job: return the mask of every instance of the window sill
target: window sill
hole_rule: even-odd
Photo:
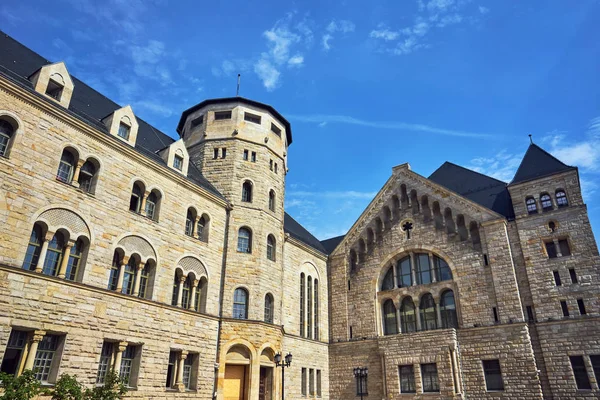
[[[130,210],[127,210],[132,214],[137,215],[137,216],[142,218],[150,222],[152,222],[158,224],[158,221],[148,217],[145,215],[141,213]]]

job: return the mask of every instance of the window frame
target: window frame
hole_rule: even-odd
[[[233,302],[232,317],[235,319],[244,320],[248,320],[248,314],[249,294],[248,290],[243,287],[239,287],[234,290],[233,298]],[[245,297],[242,299],[238,297],[238,293],[243,293]],[[237,311],[243,311],[243,314],[241,313],[236,316]]]
[[[250,122],[259,125],[261,125],[262,117],[259,115],[255,114],[245,111],[244,114],[244,121]]]
[[[272,261],[276,261],[276,249],[277,249],[276,245],[276,241],[275,237],[271,234],[270,233],[267,237],[266,254],[268,260]]]
[[[537,203],[534,197],[529,196],[529,197],[526,198],[526,208],[527,212],[529,215],[536,214],[538,213],[537,204]]]
[[[274,318],[274,299],[272,294],[268,292],[265,296],[264,301],[264,322],[268,323],[273,324]]]
[[[422,386],[423,393],[440,393],[439,377],[436,363],[428,363],[420,365]],[[425,369],[429,369],[429,371],[425,371]]]
[[[540,204],[543,212],[544,211],[545,212],[553,210],[553,205],[551,197],[548,193],[542,193],[540,196]]]
[[[252,230],[245,226],[241,226],[238,232],[237,252],[241,253],[252,254]],[[247,232],[247,236],[242,237],[242,232]]]
[[[214,111],[214,120],[216,121],[231,120],[232,118],[232,110],[221,110],[219,111]]]
[[[486,391],[491,392],[500,392],[505,390],[505,385],[503,380],[502,371],[501,365],[499,359],[490,359],[488,360],[482,360],[482,367],[484,374],[484,379],[486,387]],[[495,383],[493,379],[497,381]]]
[[[397,310],[394,303],[392,299],[387,299],[382,305],[383,327],[383,331],[384,335],[394,335],[399,333],[398,331]]]
[[[414,394],[416,393],[416,387],[414,369],[414,365],[398,365],[399,385],[399,389],[401,394],[409,393]],[[404,377],[408,378],[407,381],[402,379]],[[407,384],[405,387],[405,383]]]
[[[8,158],[10,153],[12,143],[17,133],[18,129],[10,122],[4,118],[4,115],[0,115],[0,157]]]
[[[179,155],[180,154],[175,154],[173,160],[173,167],[178,170],[182,172],[184,160],[183,156]]]
[[[555,198],[558,209],[559,208],[567,207],[569,204],[567,196],[565,191],[561,189],[558,189],[555,193]]]
[[[569,358],[571,369],[577,390],[591,390],[592,388],[584,358],[584,356],[580,355],[574,356],[569,356]]]

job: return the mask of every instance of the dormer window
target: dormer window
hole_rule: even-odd
[[[58,82],[52,77],[49,80],[46,91],[46,95],[50,96],[51,97],[60,102],[62,96],[63,88],[64,90],[64,85]]]
[[[250,122],[261,125],[261,117],[257,115],[246,112],[244,114],[244,120]]]
[[[70,103],[74,88],[73,82],[63,62],[59,62],[57,63],[45,65],[32,74],[29,78],[35,91],[48,97],[60,104],[63,108],[68,108]]]
[[[217,111],[214,113],[215,119],[216,120],[224,120],[231,119],[232,117],[232,111],[230,110],[226,111]]]
[[[275,133],[276,135],[281,136],[281,129],[277,126],[275,124],[271,123],[271,131]]]
[[[118,136],[126,140],[130,139],[129,138],[130,132],[130,126],[129,126],[123,122],[120,122],[118,132]]]
[[[183,157],[179,155],[176,154],[174,157],[173,163],[173,167],[176,169],[181,171],[183,166]]]

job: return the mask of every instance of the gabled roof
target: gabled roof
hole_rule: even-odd
[[[345,235],[340,235],[342,236],[339,236],[328,239],[321,241],[322,246],[323,246],[326,251],[326,254],[331,254],[335,249],[341,242],[344,239]]]
[[[535,144],[531,143],[523,158],[519,167],[510,185],[512,185],[523,182],[566,171],[575,169],[577,168],[565,164]]]
[[[449,189],[480,205],[496,212],[510,219],[514,217],[514,212],[511,199],[508,191],[506,183],[491,177],[449,162],[446,162],[430,175],[428,179]]]
[[[296,239],[302,242],[316,250],[324,254],[328,254],[327,250],[323,247],[320,241],[316,238],[295,220],[286,212],[284,215],[284,231],[289,234]]]
[[[6,34],[0,30],[0,75],[29,90],[43,99],[47,99],[33,90],[32,84],[27,78],[45,65],[52,63]],[[108,129],[100,120],[122,107],[90,87],[75,77],[71,75],[74,85],[74,91],[69,105],[68,112],[80,120],[109,135]],[[175,140],[136,116],[139,124],[138,134],[135,146],[136,151],[162,165],[167,164],[156,152],[174,142]],[[195,166],[190,165],[187,178],[202,187],[224,199],[218,191],[200,172]]]

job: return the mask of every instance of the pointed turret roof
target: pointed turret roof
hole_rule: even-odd
[[[523,158],[517,171],[510,185],[512,185],[523,182],[570,170],[576,169],[576,167],[568,166],[535,144],[531,143]]]

